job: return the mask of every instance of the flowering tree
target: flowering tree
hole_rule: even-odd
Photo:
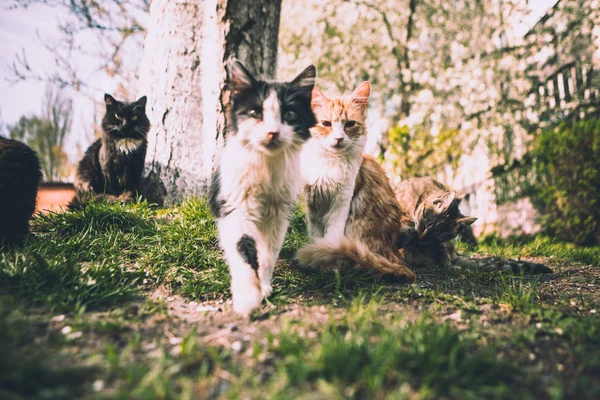
[[[371,114],[380,115],[388,122],[388,128],[381,141],[382,158],[393,179],[413,175],[434,175],[465,193],[478,193],[471,197],[478,214],[491,219],[500,219],[496,211],[496,202],[520,196],[520,182],[500,177],[516,175],[504,173],[529,161],[528,154],[537,128],[577,113],[594,102],[595,75],[589,72],[598,59],[599,12],[598,0],[560,0],[524,38],[523,22],[530,14],[527,0],[462,0],[450,2],[439,0],[367,1],[353,0],[333,0],[325,3],[314,0],[300,4],[284,4],[282,19],[291,23],[282,24],[281,39],[280,68],[285,69],[301,60],[317,60],[321,86],[332,91],[347,92],[362,80],[370,79],[374,93]],[[564,94],[565,85],[582,88]],[[575,64],[580,66],[579,72],[565,73]]]

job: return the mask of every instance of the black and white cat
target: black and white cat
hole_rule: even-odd
[[[301,189],[300,152],[302,146],[310,136],[309,130],[316,122],[311,106],[311,94],[315,81],[316,71],[314,66],[309,66],[291,82],[272,82],[255,79],[239,61],[231,60],[227,66],[229,83],[232,94],[232,104],[229,115],[226,142],[213,176],[209,197],[211,212],[217,217],[220,242],[230,269],[234,312],[247,317],[272,290],[271,281],[274,266],[281,248],[295,203]]]
[[[132,103],[128,103],[115,100],[111,95],[105,94],[106,113],[102,121],[103,134],[100,139],[96,140],[87,150],[83,158],[79,163],[74,184],[77,191],[75,199],[70,203],[69,207],[74,209],[82,207],[90,197],[98,199],[104,198],[110,201],[125,201],[132,200],[140,184],[147,147],[147,134],[150,128],[150,123],[145,113],[146,95]]]

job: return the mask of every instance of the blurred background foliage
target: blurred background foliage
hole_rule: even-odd
[[[580,244],[600,244],[600,118],[590,118],[577,121],[565,121],[555,128],[544,130],[537,138],[533,152],[535,164],[536,179],[532,189],[534,203],[542,212],[542,225],[552,236]]]
[[[42,169],[44,182],[59,182],[71,175],[74,167],[68,163],[64,145],[66,136],[71,129],[73,109],[72,100],[64,95],[61,90],[48,85],[41,112],[37,115],[22,116],[16,124],[7,126],[8,134],[10,138],[24,142],[37,152]]]
[[[305,2],[284,2],[280,38],[280,68],[287,76],[299,64],[318,59],[319,83],[329,94],[348,93],[363,80],[370,80],[373,86],[370,116],[381,135],[371,151],[379,156],[394,182],[412,176],[435,176],[470,198],[469,211],[479,217],[479,231],[501,230],[507,219],[528,219],[553,235],[582,244],[598,243],[597,175],[592,172],[600,169],[600,159],[593,153],[592,144],[599,133],[594,118],[600,111],[600,2],[596,0],[529,1],[525,0],[414,0],[392,1],[333,0],[328,2],[310,0]],[[515,201],[526,198],[535,209],[513,210],[523,204]]]

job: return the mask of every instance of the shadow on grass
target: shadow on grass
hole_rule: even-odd
[[[35,325],[18,312],[8,310],[13,307],[5,301],[0,301],[0,352],[2,359],[0,366],[0,398],[7,399],[68,399],[79,398],[90,385],[97,370],[91,367],[73,366],[71,361],[65,360],[54,351],[61,343],[61,339],[39,336],[36,331]]]

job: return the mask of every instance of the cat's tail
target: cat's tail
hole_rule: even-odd
[[[358,241],[351,240],[344,235],[340,240],[318,239],[299,250],[296,255],[296,260],[303,266],[311,268],[328,267],[334,266],[344,268],[356,268],[368,271],[381,276],[404,282],[415,282],[415,275],[406,265],[391,261],[384,257],[374,253],[364,244]]]
[[[510,260],[489,258],[472,258],[461,256],[457,256],[452,261],[453,265],[467,269],[489,272],[497,271],[506,272],[517,274],[530,274],[553,273],[551,269],[545,265],[521,260]]]

